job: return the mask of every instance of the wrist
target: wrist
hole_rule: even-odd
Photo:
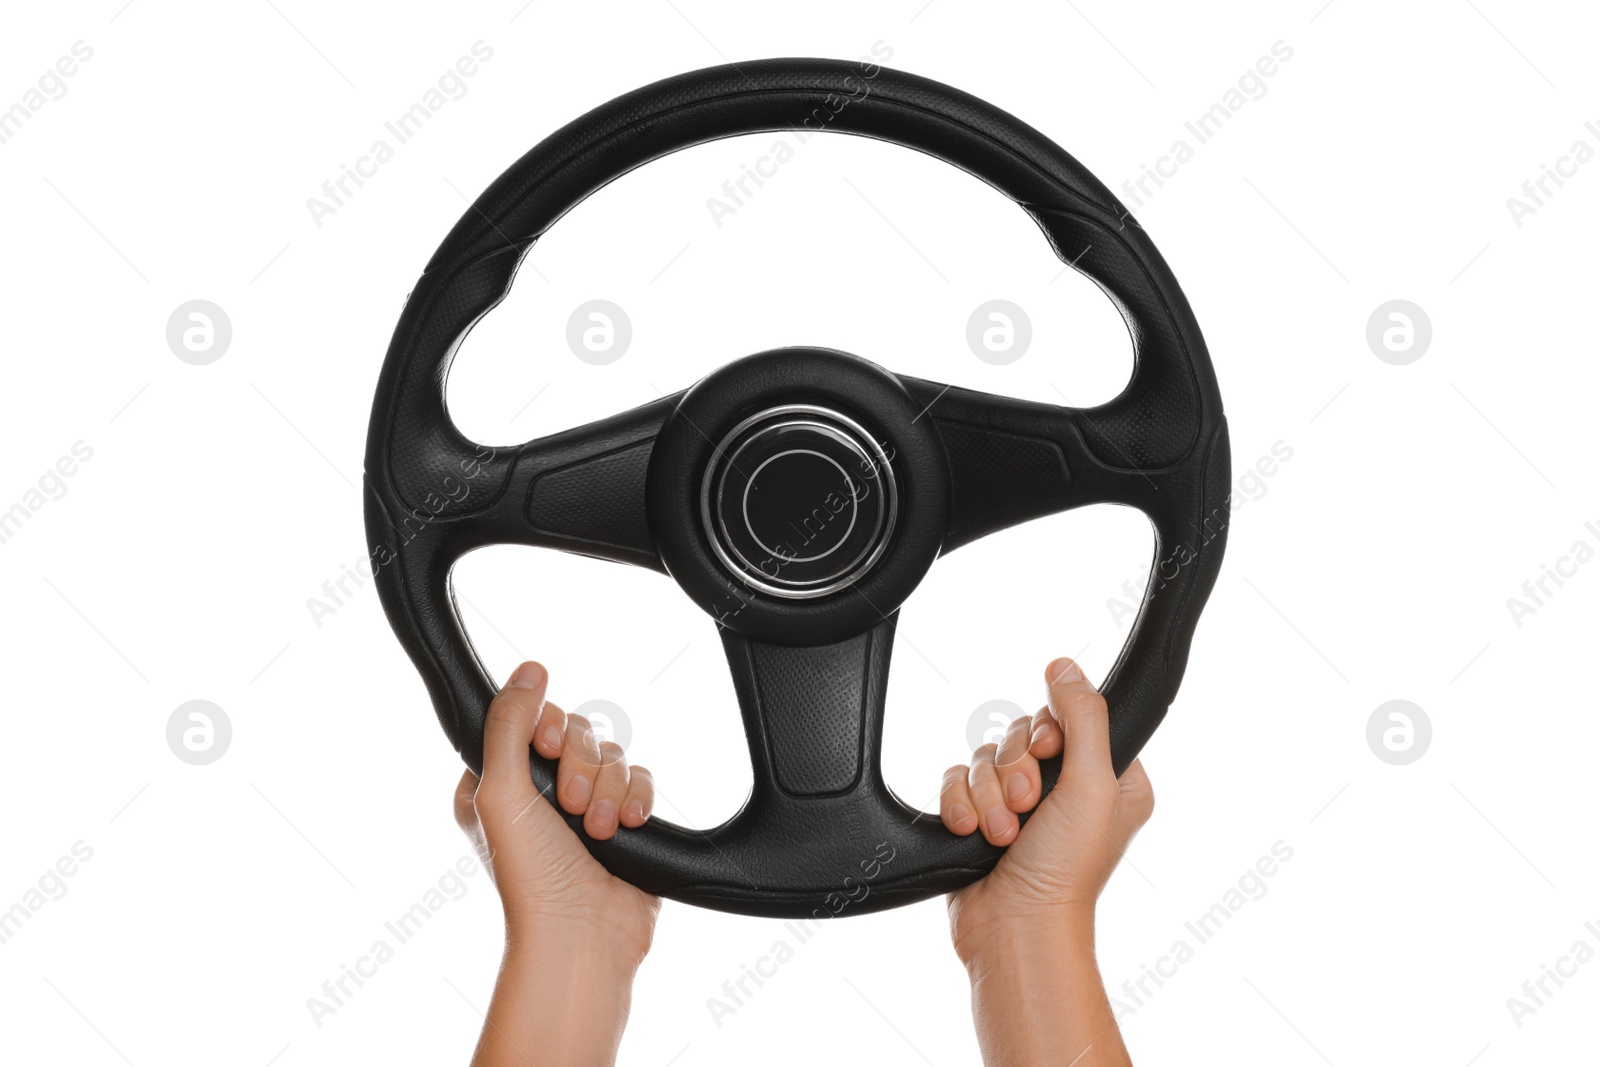
[[[1014,1065],[1083,1060],[1090,1047],[1096,1050],[1088,1062],[1125,1067],[1129,1062],[1094,954],[1093,907],[1068,909],[1057,907],[1025,916],[996,917],[964,927],[957,946],[970,980],[974,1021],[985,1063]]]
[[[506,927],[506,948],[504,964],[506,968],[535,969],[552,974],[575,972],[631,981],[650,947],[653,930],[620,930],[613,924],[557,920],[547,917],[524,917],[513,920],[508,916]]]
[[[536,1049],[542,1054],[539,1062],[594,1065],[613,1064],[630,1011],[633,981],[642,954],[601,937],[589,937],[590,929],[582,926],[555,927],[545,924],[529,932],[513,932],[508,924],[506,948],[474,1064],[483,1067],[530,1063],[529,1053]]]
[[[952,939],[956,953],[973,978],[997,966],[1013,970],[1037,965],[1042,968],[1058,967],[1064,958],[1094,958],[1094,907],[1089,905],[1057,905],[1046,908],[1002,909],[969,906],[951,909]]]
[[[559,1043],[599,1041],[599,1046],[615,1049],[630,1011],[633,985],[643,954],[600,938],[586,938],[581,930],[536,936],[508,935],[496,989],[516,991],[512,999],[524,1011],[540,1018],[546,1037]],[[582,1020],[582,1025],[576,1030],[569,1029],[568,1022]]]

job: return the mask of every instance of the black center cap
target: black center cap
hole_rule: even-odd
[[[701,515],[706,534],[719,560],[746,585],[776,596],[801,599],[824,596],[847,587],[871,568],[885,549],[896,518],[897,496],[893,470],[881,447],[857,423],[829,409],[810,405],[788,405],[769,409],[739,424],[719,443],[702,484]]]

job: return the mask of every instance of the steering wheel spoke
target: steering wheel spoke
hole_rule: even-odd
[[[514,544],[555,549],[662,571],[646,513],[646,477],[656,436],[680,393],[591,423],[511,447],[480,446],[463,440],[455,448],[443,472],[434,476],[437,488],[416,492],[408,507],[397,509],[391,533],[404,543],[425,532],[437,542],[437,555],[450,562],[471,549],[494,544]],[[411,483],[429,484],[414,475]]]
[[[1084,431],[1097,425],[1097,410],[1025,401],[904,376],[902,380],[938,431],[949,460],[951,480],[950,520],[943,547],[946,552],[1029,520],[1096,503],[1115,503],[1138,508],[1153,518],[1164,514],[1173,496],[1168,481],[1190,477],[1190,460],[1164,466],[1137,467],[1131,458],[1111,452],[1120,462],[1106,462],[1092,449]]]
[[[599,421],[532,441],[520,457],[496,532],[504,539],[540,547],[553,548],[664,571],[651,534],[646,507],[647,472],[657,433],[682,394],[675,394]]]
[[[721,635],[749,743],[755,780],[752,807],[802,809],[808,800],[857,792],[881,777],[877,759],[881,736],[888,668],[893,644],[896,614],[862,633],[826,645],[784,646],[747,637],[724,625]]]

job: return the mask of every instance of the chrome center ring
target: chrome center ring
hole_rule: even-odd
[[[794,404],[769,408],[742,421],[720,440],[702,479],[700,507],[702,527],[714,554],[729,572],[749,587],[771,595],[791,599],[812,599],[844,590],[868,572],[887,548],[898,513],[898,490],[892,465],[882,446],[860,424],[834,410],[814,405]]]

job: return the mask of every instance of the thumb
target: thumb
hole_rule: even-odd
[[[530,769],[529,755],[534,733],[544,707],[548,672],[538,663],[527,662],[520,665],[490,704],[485,724],[483,774],[478,796],[490,800],[489,808],[518,813],[537,796]],[[479,803],[480,817],[484,815],[484,804]]]
[[[1098,779],[1112,780],[1108,711],[1105,699],[1088,680],[1079,664],[1064,656],[1051,662],[1046,670],[1050,710],[1065,734],[1062,775],[1069,787],[1078,787]]]

